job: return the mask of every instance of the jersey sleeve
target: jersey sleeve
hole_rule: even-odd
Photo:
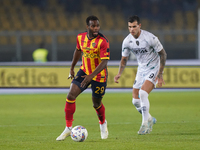
[[[128,57],[130,53],[130,49],[128,45],[128,40],[126,39],[124,39],[122,45],[122,56],[124,57]]]
[[[103,40],[100,46],[100,58],[103,59],[110,59],[110,51],[109,42],[105,40]]]
[[[81,50],[80,43],[81,39],[80,41],[80,36],[77,36],[76,40],[77,42],[76,48],[77,50]]]
[[[163,48],[163,47],[161,43],[157,37],[153,35],[151,38],[151,45],[154,49],[156,52],[160,52]]]

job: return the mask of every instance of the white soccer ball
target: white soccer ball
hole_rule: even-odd
[[[71,137],[73,141],[80,142],[82,142],[86,140],[87,139],[88,133],[85,127],[81,126],[82,125],[77,125],[79,126],[75,126],[72,130],[71,133]]]

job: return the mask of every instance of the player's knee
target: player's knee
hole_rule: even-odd
[[[139,95],[141,99],[148,98],[148,93],[145,91],[141,89],[139,91]]]
[[[94,105],[92,106],[96,109],[100,107],[101,105],[101,103],[95,102],[92,104]]]
[[[93,107],[96,109],[100,107],[101,105],[101,98],[93,98]]]
[[[67,99],[72,100],[76,99],[76,96],[72,95],[74,94],[68,93],[67,98]]]

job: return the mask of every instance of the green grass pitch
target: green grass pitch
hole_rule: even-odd
[[[74,115],[74,119],[73,126],[78,125],[83,125],[88,131],[88,139],[84,142],[73,142],[69,136],[63,141],[55,141],[56,137],[64,130],[65,124],[64,114],[65,98],[67,94],[31,94],[9,95],[0,95],[0,150],[74,150],[78,149],[83,150],[141,150],[193,150],[200,149],[200,91],[193,92],[153,92],[149,95],[150,105],[150,113],[157,118],[157,124],[154,125],[151,134],[145,135],[136,135],[140,127],[142,118],[132,104],[132,93],[106,93],[103,100],[106,110],[106,118],[108,122],[109,138],[105,140],[100,139],[100,132],[97,115],[92,105],[91,97],[91,93],[84,93],[79,96],[76,101],[76,111]]]

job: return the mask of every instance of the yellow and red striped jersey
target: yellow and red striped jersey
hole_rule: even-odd
[[[101,62],[102,59],[110,59],[109,42],[105,36],[103,34],[99,33],[97,37],[90,39],[89,39],[87,35],[87,31],[77,35],[77,45],[76,47],[77,49],[82,51],[82,64],[80,67],[87,75],[91,74],[95,69]],[[107,70],[107,68],[105,68],[93,78],[94,81],[101,82],[106,82],[108,73]]]

